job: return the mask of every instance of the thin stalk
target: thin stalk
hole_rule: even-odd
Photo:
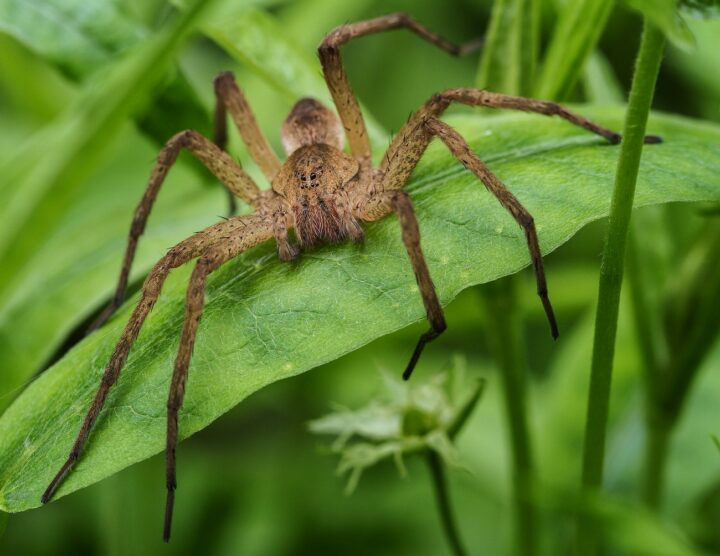
[[[601,265],[587,415],[583,452],[582,487],[588,491],[600,489],[602,482],[606,435],[619,302],[624,266],[625,249],[646,126],[664,48],[664,35],[646,19],[632,83],[610,212],[606,240]],[[588,517],[580,517],[577,542],[577,553],[583,556],[596,555],[598,547],[598,534]]]
[[[427,460],[436,496],[437,506],[444,532],[452,553],[456,556],[463,556],[467,554],[462,543],[451,505],[446,475],[444,465],[442,460],[438,453],[432,450],[428,450],[427,455]]]
[[[506,417],[508,423],[513,465],[513,495],[515,502],[517,551],[524,556],[531,556],[538,553],[539,547],[536,511],[530,500],[533,469],[533,460],[527,413],[525,380],[526,370],[523,355],[525,351],[522,339],[520,318],[515,287],[516,278],[512,276],[484,286],[486,303],[492,316],[492,326],[487,329],[492,345],[494,355],[500,367]]]
[[[662,501],[665,470],[672,428],[671,424],[659,423],[654,424],[649,423],[647,427],[647,437],[645,446],[642,485],[642,500],[649,508],[657,510],[661,507]]]

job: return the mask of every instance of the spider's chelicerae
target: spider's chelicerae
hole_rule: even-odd
[[[171,269],[197,258],[187,291],[184,324],[171,382],[168,402],[166,459],[167,487],[164,539],[169,539],[176,484],[175,453],[178,431],[178,412],[182,404],[190,359],[204,304],[204,289],[208,275],[226,262],[262,242],[275,239],[280,260],[291,261],[303,250],[322,243],[363,240],[362,221],[376,221],[394,212],[398,215],[405,244],[431,327],[420,338],[402,377],[409,378],[425,345],[446,330],[444,315],[420,247],[420,235],[412,203],[403,187],[432,139],[437,136],[457,159],[474,174],[511,214],[525,232],[541,300],[554,338],[559,332],[548,296],[541,254],[532,216],[469,147],[462,137],[439,118],[451,103],[518,110],[555,115],[618,144],[621,136],[551,102],[500,94],[472,88],[450,89],[434,95],[410,117],[392,140],[378,168],[372,166],[371,149],[363,117],[341,61],[339,47],[354,38],[403,27],[454,56],[471,50],[472,44],[459,47],[434,34],[404,14],[393,14],[339,27],[329,33],[318,49],[323,71],[339,117],[316,100],[307,97],[297,102],[282,126],[282,143],[288,158],[283,163],[267,142],[231,73],[223,73],[215,79],[216,102],[214,143],[193,130],[183,131],[172,137],[161,150],[144,195],[135,212],[114,298],[90,329],[98,328],[122,304],[137,243],[163,181],[182,148],[194,155],[234,194],[256,210],[252,215],[232,217],[209,227],[172,247],[153,267],[143,285],[141,296],[107,365],[101,383],[67,459],[42,496],[42,503],[48,502],[80,456],[92,428],[142,326],[152,308]],[[226,112],[231,115],[250,154],[273,187],[263,192],[226,151]],[[288,232],[293,228],[299,245],[291,245]],[[344,138],[348,139],[350,155],[343,152]],[[659,139],[649,135],[645,142],[655,142]]]

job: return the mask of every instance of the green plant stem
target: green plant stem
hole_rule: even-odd
[[[589,491],[600,489],[602,482],[606,434],[619,303],[623,273],[625,249],[647,120],[652,101],[655,84],[661,63],[665,38],[661,31],[645,21],[642,38],[631,89],[609,218],[606,240],[601,265],[587,415],[583,452],[582,487]],[[577,541],[578,553],[583,556],[593,555],[597,552],[598,542],[597,533],[588,518],[580,518]]]
[[[518,553],[527,556],[536,554],[538,550],[538,531],[535,509],[530,502],[533,461],[530,435],[527,423],[524,352],[518,304],[515,286],[516,276],[511,276],[486,285],[484,289],[485,298],[493,323],[487,330],[492,343],[493,351],[501,372],[505,411],[509,429],[513,463],[514,491]]]
[[[661,508],[665,470],[672,427],[671,423],[656,422],[647,424],[647,437],[645,446],[642,485],[642,500],[649,507],[656,510]]]
[[[445,472],[444,465],[440,456],[433,450],[427,451],[427,460],[435,492],[438,509],[442,524],[447,540],[452,552],[456,556],[464,556],[466,553],[461,540],[450,501],[447,479]]]

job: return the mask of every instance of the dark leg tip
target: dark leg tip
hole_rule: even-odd
[[[166,502],[166,507],[165,512],[163,532],[163,542],[168,543],[170,539],[171,533],[172,520],[174,504],[174,497],[175,489],[174,484],[172,487],[168,487]]]
[[[46,504],[49,502],[50,498],[50,496],[46,493],[45,493],[41,496],[40,500],[42,504]]]
[[[616,145],[621,143],[622,138],[621,134],[615,133],[608,137],[608,139],[611,144],[615,144]]]
[[[215,86],[217,87],[228,81],[232,81],[234,78],[234,74],[230,71],[222,71],[215,77],[214,82]]]
[[[646,135],[644,139],[644,143],[647,144],[659,144],[663,142],[663,141],[662,137],[655,135]]]
[[[460,46],[454,54],[457,56],[462,56],[470,54],[476,52],[484,46],[484,37],[478,37],[471,40]]]

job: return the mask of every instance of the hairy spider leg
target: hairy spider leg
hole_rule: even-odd
[[[178,414],[183,402],[189,366],[198,327],[204,307],[204,295],[207,276],[226,262],[256,245],[273,237],[274,233],[272,220],[259,215],[254,215],[233,220],[239,225],[222,241],[215,244],[199,257],[190,279],[186,295],[186,308],[181,339],[176,358],[167,405],[166,468],[166,481],[167,493],[163,537],[166,543],[170,537],[175,491],[177,486],[176,473],[176,449],[178,434]]]
[[[597,124],[580,115],[573,112],[554,102],[497,93],[475,88],[453,88],[434,95],[420,108],[416,111],[395,135],[379,167],[384,171],[390,162],[401,150],[407,136],[412,134],[420,123],[430,117],[440,117],[453,102],[471,106],[507,109],[536,113],[551,116],[557,116],[571,123],[603,137],[615,145],[622,139],[620,134]],[[645,137],[645,143],[658,143],[662,140],[653,134]]]
[[[163,285],[170,271],[199,256],[210,247],[247,225],[250,218],[261,218],[260,217],[236,217],[211,226],[174,246],[153,268],[145,280],[140,298],[115,348],[105,369],[100,386],[79,431],[68,458],[54,477],[41,497],[42,503],[47,503],[53,496],[80,456],[93,426],[106,400],[109,390],[116,382],[132,346],[136,339],[145,320],[159,297]]]
[[[271,183],[281,166],[281,162],[267,140],[260,127],[245,96],[239,87],[232,72],[222,72],[214,79],[214,87],[216,99],[214,117],[214,142],[222,150],[226,150],[227,140],[227,112],[229,112],[251,157],[256,163],[267,179]],[[229,192],[229,211],[232,216],[237,209],[235,196]]]
[[[426,115],[424,120],[420,120],[413,131],[405,131],[402,144],[397,148],[394,156],[386,159],[387,163],[379,189],[383,191],[401,190],[434,136],[438,136],[446,145],[454,156],[476,175],[524,230],[536,278],[537,290],[547,317],[553,338],[558,338],[558,326],[548,294],[542,258],[533,218],[517,199],[475,154],[460,135],[448,125],[437,119]],[[421,344],[427,343],[421,339]]]
[[[226,187],[232,195],[239,197],[255,208],[261,203],[261,191],[253,181],[229,155],[199,133],[191,130],[186,130],[175,135],[167,142],[159,154],[144,194],[134,213],[119,277],[112,300],[90,326],[87,333],[94,331],[104,324],[123,302],[127,288],[129,275],[136,251],[139,239],[143,232],[157,195],[170,169],[175,162],[181,149],[186,150],[201,161]]]
[[[372,195],[359,205],[356,211],[356,217],[368,221],[378,220],[392,211],[397,214],[400,222],[402,238],[413,269],[430,326],[430,330],[421,336],[403,374],[405,380],[409,379],[426,344],[438,337],[447,328],[441,304],[438,299],[434,285],[421,248],[419,227],[410,196],[403,190],[383,191]]]
[[[351,153],[360,163],[360,183],[369,184],[372,168],[370,143],[361,110],[353,91],[339,52],[340,47],[355,38],[385,31],[404,28],[408,30],[452,55],[462,55],[475,49],[481,45],[477,40],[458,46],[425,28],[405,13],[393,13],[373,19],[339,26],[325,37],[318,50],[326,82],[346,132]]]

